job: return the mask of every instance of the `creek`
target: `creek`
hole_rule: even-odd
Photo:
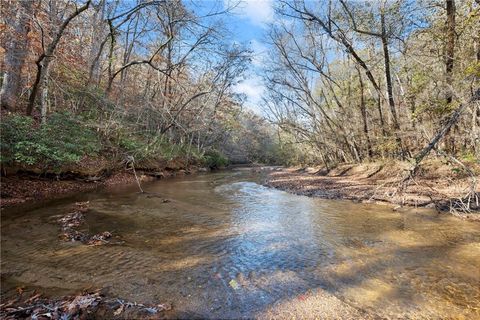
[[[131,301],[146,303],[172,303],[173,309],[166,317],[230,318],[247,317],[314,317],[323,308],[321,295],[332,297],[339,303],[361,311],[365,316],[397,318],[480,318],[480,223],[462,220],[427,209],[403,209],[397,213],[387,206],[311,198],[291,194],[262,186],[262,175],[245,168],[169,179],[146,183],[142,187],[150,193],[141,194],[132,186],[80,194],[68,198],[4,209],[1,214],[1,253],[2,293],[6,293],[19,286],[34,287],[52,296],[74,293],[86,287],[107,288],[112,295]],[[108,245],[90,246],[75,242],[64,242],[59,239],[60,227],[57,220],[79,201],[89,201],[90,209],[85,215],[86,220],[81,229],[91,234],[110,230],[114,237]],[[291,307],[307,299],[313,299],[305,308]],[[283,306],[289,305],[287,314]]]

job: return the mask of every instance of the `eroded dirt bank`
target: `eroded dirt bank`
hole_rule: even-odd
[[[136,180],[133,172],[119,171],[104,177],[96,178],[80,177],[71,177],[67,179],[58,179],[30,174],[18,174],[1,178],[1,202],[0,200],[1,207],[7,207],[26,202],[61,198],[72,194],[119,185],[135,184]],[[165,170],[161,170],[154,172],[148,172],[138,171],[137,174],[140,181],[148,181],[195,173],[201,170],[206,172],[206,168],[198,168],[193,166],[183,169]]]
[[[400,182],[409,168],[408,163],[396,162],[356,164],[354,165],[346,164],[329,171],[321,167],[291,168],[276,169],[268,174],[265,185],[296,194],[331,199],[345,199],[363,202],[382,203],[389,203],[397,207],[401,205],[436,208],[442,211],[448,211],[451,202],[463,198],[469,191],[472,185],[472,177],[458,168],[433,161],[424,164],[414,180],[410,181],[407,187],[401,193]],[[473,211],[469,214],[458,214],[462,217],[476,220],[480,220],[479,208],[478,204],[472,204]],[[478,183],[474,191],[478,194],[480,190]],[[473,171],[478,177],[478,164]]]

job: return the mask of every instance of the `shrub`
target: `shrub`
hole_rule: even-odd
[[[36,160],[31,154],[31,152],[26,152],[26,150],[35,148],[32,145],[32,137],[35,133],[34,122],[32,118],[30,117],[19,115],[14,115],[3,118],[0,124],[0,133],[1,137],[0,142],[0,160],[2,164],[11,163],[15,161],[28,164],[33,164]]]
[[[228,160],[223,154],[216,150],[213,149],[208,151],[204,154],[204,164],[210,168],[213,169],[217,169],[225,166],[228,165]]]
[[[136,161],[142,160],[148,156],[148,143],[139,138],[132,135],[127,135],[122,133],[118,137],[116,142],[118,147],[121,152],[130,156],[133,156]]]
[[[36,126],[34,120],[30,117],[19,115],[8,116],[2,119],[1,127],[1,163],[11,165],[15,163],[23,165],[39,165],[47,167],[79,162],[83,156],[96,154],[101,147],[98,137],[94,131],[82,125],[81,121],[73,115],[68,113],[54,113],[49,118],[46,124]]]

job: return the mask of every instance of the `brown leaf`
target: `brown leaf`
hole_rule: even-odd
[[[124,308],[124,307],[123,303],[116,311],[115,309],[114,316],[118,316],[119,315],[123,312]]]
[[[29,303],[39,298],[40,296],[41,298],[41,293],[37,293],[39,294],[36,294],[31,297],[27,300],[24,302]]]

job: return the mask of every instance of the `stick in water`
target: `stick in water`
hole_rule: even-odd
[[[144,191],[141,186],[140,182],[136,173],[136,171],[134,165],[134,157],[132,156],[128,156],[127,159],[128,162],[132,167],[136,181],[141,193],[144,193]]]

